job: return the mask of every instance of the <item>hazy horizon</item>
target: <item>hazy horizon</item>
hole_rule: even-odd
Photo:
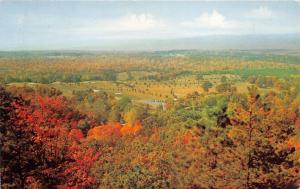
[[[229,50],[296,50],[300,50],[300,33],[293,34],[271,34],[249,35],[212,35],[191,37],[179,38],[157,39],[134,39],[112,40],[93,41],[89,43],[81,44],[69,44],[66,46],[48,46],[36,48],[37,47],[17,48],[0,48],[1,52],[10,51],[80,51],[108,51],[106,52],[123,51],[128,52],[132,51],[136,52],[147,51],[161,51],[184,50],[224,51]]]
[[[259,49],[270,48],[277,48],[278,44],[289,49],[299,48],[300,21],[300,4],[298,0],[272,2],[268,1],[254,1],[248,2],[238,1],[234,2],[216,1],[195,1],[191,2],[169,1],[162,2],[134,1],[112,1],[108,2],[92,1],[85,2],[81,1],[72,2],[68,1],[12,1],[0,0],[0,41],[1,39],[0,50],[138,50],[194,49],[212,49],[237,48],[251,49],[255,46]],[[246,41],[247,36],[260,36],[257,42]],[[235,38],[241,39],[239,43],[226,41],[226,38]],[[205,39],[203,43],[195,44],[192,39]],[[261,37],[267,37],[267,45],[258,43],[261,42]],[[296,36],[295,43],[291,39],[290,35]],[[217,38],[211,42],[207,38]],[[287,34],[289,41],[284,39]],[[245,44],[239,47],[243,40]]]

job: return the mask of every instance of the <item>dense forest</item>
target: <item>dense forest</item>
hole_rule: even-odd
[[[167,51],[147,53],[107,53],[61,52],[0,54],[0,88],[1,188],[176,188],[199,189],[243,188],[248,189],[286,189],[299,187],[300,173],[300,69],[299,56],[269,52],[264,53],[248,52],[221,52],[217,53],[197,51]]]

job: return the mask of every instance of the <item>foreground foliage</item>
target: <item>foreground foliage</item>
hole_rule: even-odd
[[[164,109],[152,109],[142,106],[133,104],[128,98],[116,99],[104,93],[92,94],[91,103],[99,102],[100,113],[95,109],[91,111],[78,112],[78,108],[88,96],[82,95],[77,100],[78,94],[68,99],[62,96],[60,92],[54,89],[34,90],[24,90],[24,88],[10,88],[11,93],[0,87],[1,171],[1,188],[200,188],[288,188],[294,186],[299,178],[299,147],[300,111],[299,90],[294,85],[286,90],[262,94],[255,88],[249,88],[248,94],[241,94],[234,91],[212,95],[192,94],[177,101],[167,101]]]

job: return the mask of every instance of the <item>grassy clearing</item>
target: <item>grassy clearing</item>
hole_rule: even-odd
[[[179,78],[173,81],[164,82],[146,81],[121,81],[117,82],[107,81],[95,81],[72,83],[67,83],[57,82],[50,84],[23,83],[13,83],[10,85],[23,86],[47,86],[56,88],[62,92],[66,97],[71,97],[73,91],[82,90],[86,90],[91,89],[95,91],[103,91],[111,93],[118,97],[124,96],[128,96],[136,100],[148,100],[152,99],[159,100],[164,100],[168,98],[179,98],[183,97],[194,92],[205,93],[201,86],[202,81],[198,81],[193,77],[182,77],[184,78]],[[247,87],[252,85],[250,83],[238,81],[233,84],[236,86],[238,92],[247,92]],[[209,92],[216,92],[215,87],[216,85],[220,84],[220,76],[214,75],[210,75],[205,78],[211,80],[214,85]],[[236,79],[235,77],[232,78]]]

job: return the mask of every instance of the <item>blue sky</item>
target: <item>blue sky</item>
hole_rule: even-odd
[[[46,49],[66,49],[98,43],[105,43],[135,39],[164,39],[213,35],[236,35],[259,34],[281,34],[300,33],[300,0],[282,1],[201,1],[184,2],[176,1],[175,2],[169,1],[160,2],[156,1],[124,1],[120,2],[112,1],[74,1],[12,1],[0,0],[0,50]]]

